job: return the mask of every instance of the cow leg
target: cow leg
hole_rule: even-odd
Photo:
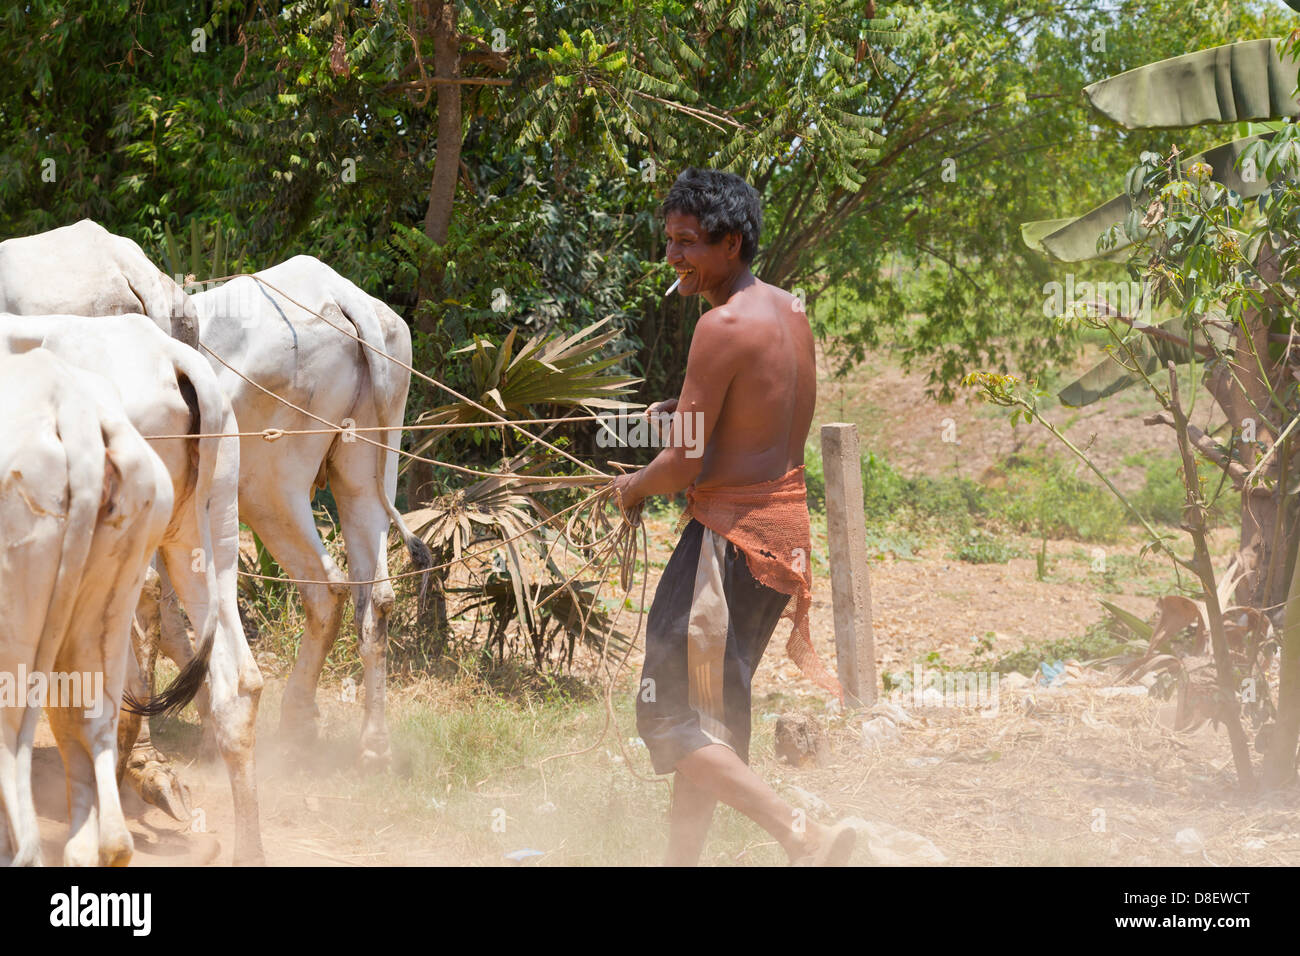
[[[388,619],[395,597],[391,584],[386,581],[373,585],[353,584],[355,615],[359,652],[363,662],[364,712],[360,743],[360,755],[363,764],[375,768],[383,767],[392,759],[385,716],[387,634]],[[358,488],[332,467],[329,484],[337,502],[347,550],[349,575],[353,580],[366,581],[388,576],[386,547],[389,517],[375,497],[373,477]]]
[[[0,713],[9,718],[0,723],[0,863],[16,866],[40,866],[43,862],[38,825],[31,785],[31,770],[34,735],[40,708],[0,708]]]
[[[286,488],[262,488],[255,503],[244,497],[244,519],[254,529],[277,562],[289,577],[301,580],[331,580],[331,585],[297,584],[303,600],[306,624],[295,663],[288,679],[282,703],[281,733],[290,743],[301,744],[314,740],[319,713],[315,703],[315,694],[326,655],[337,637],[347,597],[347,580],[326,551],[315,526],[309,497]]]
[[[216,748],[225,762],[231,782],[236,828],[234,859],[235,865],[261,865],[265,862],[260,833],[254,757],[256,715],[262,687],[262,678],[245,640],[236,605],[232,601],[219,603],[218,614],[220,620],[210,658],[206,683],[210,696],[209,722],[214,730]],[[172,575],[178,596],[194,618],[200,619],[207,604],[206,588],[201,574],[182,574]],[[216,540],[214,560],[218,575],[220,592],[234,595],[234,586],[225,587],[221,577],[236,575],[237,541]],[[172,568],[191,559],[186,546],[169,546],[163,548],[164,562]]]
[[[96,798],[93,782],[94,768],[89,753],[77,732],[75,711],[70,708],[48,708],[46,712],[57,742],[66,775],[67,797],[70,818],[69,835],[64,851],[63,866],[94,866],[98,861],[98,828],[95,810]]]
[[[61,561],[62,521],[50,514],[34,524],[27,535],[0,548],[0,580],[22,584],[21,600],[10,600],[0,627],[0,666],[16,681],[16,672],[23,667],[29,675],[52,669],[58,648],[41,640]],[[0,706],[0,862],[18,866],[38,866],[44,863],[32,788],[31,770],[35,731],[42,708],[25,706],[27,688],[14,688],[22,697],[12,706]],[[33,517],[26,496],[19,494],[0,495],[0,528],[20,528]],[[19,460],[23,470],[33,475],[42,474],[39,459]],[[17,590],[9,592],[11,598],[18,598]],[[62,470],[63,460],[54,461]],[[7,476],[12,481],[16,471]]]
[[[92,674],[103,674],[103,693],[97,700],[87,695],[71,706],[46,708],[64,762],[70,818],[69,838],[64,851],[64,866],[127,865],[133,852],[133,842],[122,811],[115,772],[118,701],[122,693],[124,661],[90,661],[88,651],[98,654],[100,641],[92,639],[85,642],[88,647],[74,646],[69,657],[59,659],[58,671],[83,673],[87,685]],[[111,631],[115,616],[110,613],[101,628]],[[73,642],[83,635],[90,636],[94,633],[88,629],[72,635]],[[124,657],[125,647],[116,649]]]
[[[117,780],[126,780],[145,802],[158,807],[178,821],[187,822],[191,819],[190,792],[177,775],[168,757],[152,745],[148,718],[123,709],[118,728],[118,751]],[[128,654],[126,687],[137,699],[144,700],[152,691],[152,685],[145,680],[144,673],[152,673],[157,647],[151,641],[143,667],[136,653]]]
[[[104,866],[127,866],[133,854],[133,841],[122,809],[115,773],[116,750],[115,743],[115,721],[110,717],[100,717],[91,728],[91,748],[99,811],[99,865]],[[113,705],[106,705],[106,711],[118,709]]]

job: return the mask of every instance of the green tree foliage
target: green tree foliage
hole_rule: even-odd
[[[635,352],[627,371],[645,379],[644,397],[659,398],[678,387],[697,304],[660,296],[667,283],[654,207],[682,166],[720,166],[742,173],[764,191],[766,228],[757,267],[761,277],[846,309],[813,309],[821,328],[842,333],[851,357],[888,339],[902,342],[905,358],[930,365],[939,394],[970,364],[1041,364],[1070,346],[1028,322],[1049,267],[1021,247],[1014,224],[1100,199],[1097,185],[1134,145],[1166,146],[1168,133],[1079,150],[1080,87],[1090,78],[1227,38],[1263,35],[1277,15],[1255,4],[1193,5],[1156,0],[1077,5],[1011,0],[970,4],[629,0],[553,3],[462,2],[452,12],[461,127],[454,203],[445,239],[430,239],[431,175],[438,153],[438,36],[435,0],[309,0],[276,6],[247,0],[159,0],[144,9],[125,0],[92,0],[74,5],[35,0],[5,9],[0,47],[8,67],[0,82],[0,234],[25,234],[89,217],[137,240],[161,262],[166,228],[186,236],[191,219],[235,237],[247,261],[264,265],[308,251],[400,309],[416,329],[421,366],[454,382],[465,372],[446,356],[486,334],[499,339],[515,324],[533,332],[612,317]],[[418,412],[442,400],[416,387],[412,400]],[[54,159],[55,182],[41,179],[46,159]]]
[[[931,390],[945,398],[964,367],[1015,367],[1031,376],[1073,353],[1075,337],[1043,329],[1041,289],[1047,281],[1063,281],[1066,267],[1051,264],[1022,245],[1018,223],[1087,209],[1106,198],[1137,149],[1213,143],[1203,131],[1113,133],[1099,128],[1079,90],[1097,77],[1111,75],[1162,58],[1240,38],[1274,35],[1291,16],[1277,4],[1197,4],[1153,2],[1070,4],[1031,2],[920,6],[909,21],[915,42],[886,76],[884,132],[890,145],[854,204],[837,241],[826,248],[824,277],[854,308],[819,313],[855,347],[843,357],[853,362],[866,348],[895,343],[905,360],[930,370]],[[1119,266],[1097,266],[1097,278],[1121,278]]]

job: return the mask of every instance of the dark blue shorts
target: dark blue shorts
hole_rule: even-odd
[[[693,519],[683,532],[658,585],[647,620],[645,660],[637,701],[637,727],[651,755],[655,773],[670,774],[685,755],[712,743],[723,743],[748,762],[751,727],[751,689],[753,674],[791,597],[758,583],[750,573],[743,552]]]

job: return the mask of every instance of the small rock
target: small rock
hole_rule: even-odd
[[[906,831],[881,821],[868,821],[858,817],[848,817],[839,822],[852,826],[863,838],[867,849],[874,862],[883,865],[936,865],[946,863],[948,858],[929,840],[918,834]]]
[[[899,727],[917,727],[916,721],[898,704],[887,701],[880,701],[867,712],[871,716],[883,716]]]
[[[777,720],[775,728],[775,752],[778,759],[793,766],[821,765],[828,755],[829,749],[823,729],[813,716],[802,714],[783,714]]]
[[[1008,673],[1001,675],[999,681],[999,689],[1001,692],[1012,691],[1017,691],[1029,686],[1033,683],[1029,678],[1017,671],[1012,671]]]
[[[536,808],[536,812],[544,814],[554,813],[557,809],[556,805],[552,801],[547,801]]]
[[[941,763],[944,758],[936,756],[927,756],[925,757],[913,757],[909,758],[905,761],[906,765],[910,767],[919,768],[936,765]]]
[[[1174,843],[1181,852],[1188,855],[1196,855],[1204,851],[1205,847],[1204,841],[1198,831],[1193,828],[1186,828],[1175,834]]]
[[[898,727],[887,716],[879,716],[863,722],[861,732],[862,744],[867,747],[878,747],[884,744],[897,739],[902,735]]]

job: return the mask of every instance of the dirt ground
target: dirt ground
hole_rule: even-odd
[[[785,628],[780,628],[754,682],[756,769],[818,818],[857,817],[917,834],[951,864],[1219,865],[1300,863],[1300,794],[1293,790],[1261,802],[1239,796],[1225,734],[1206,726],[1191,734],[1170,732],[1165,702],[1106,690],[1106,676],[1061,688],[1006,689],[993,716],[972,709],[903,707],[909,717],[894,740],[864,745],[861,716],[839,715],[784,655]],[[936,652],[947,665],[978,669],[978,640],[990,634],[986,661],[1030,645],[1077,635],[1103,614],[1096,598],[1104,596],[1145,618],[1154,600],[1131,589],[1105,593],[1078,541],[1052,541],[1047,545],[1056,569],[1047,581],[1036,581],[1034,560],[1018,557],[1005,564],[968,564],[946,556],[942,545],[923,548],[911,561],[884,554],[872,563],[870,581],[877,670],[904,672]],[[286,866],[490,863],[400,825],[377,823],[345,782],[351,751],[335,739],[307,756],[317,783],[288,768],[267,740],[259,742],[261,822],[269,862]],[[819,421],[858,421],[864,451],[875,449],[903,472],[942,471],[977,477],[1031,436],[1024,425],[1013,432],[1002,413],[973,403],[941,407],[923,397],[924,379],[875,360],[848,384],[822,381]],[[233,831],[228,783],[219,761],[179,763],[195,805],[203,810],[201,826],[178,822],[126,792],[123,799],[137,845],[133,865],[228,865]],[[1169,436],[1141,425],[1137,402],[1119,397],[1084,414],[1061,410],[1059,421],[1118,469],[1122,456],[1146,447],[1167,452]],[[812,713],[827,729],[831,748],[823,765],[794,769],[771,757],[770,732],[778,713]],[[65,829],[61,764],[43,722],[34,771],[48,861],[57,862]],[[829,581],[823,572],[816,578],[812,630],[823,661],[834,661]],[[651,591],[673,544],[672,521],[651,520]],[[879,835],[856,852],[854,863],[890,862]],[[322,692],[323,719],[356,722],[358,712],[341,710]],[[947,418],[953,419],[961,447],[939,440]],[[1137,552],[1135,541],[1111,547],[1114,553]],[[273,680],[264,700],[276,700],[280,687]],[[1230,535],[1215,539],[1221,553],[1231,546]]]

